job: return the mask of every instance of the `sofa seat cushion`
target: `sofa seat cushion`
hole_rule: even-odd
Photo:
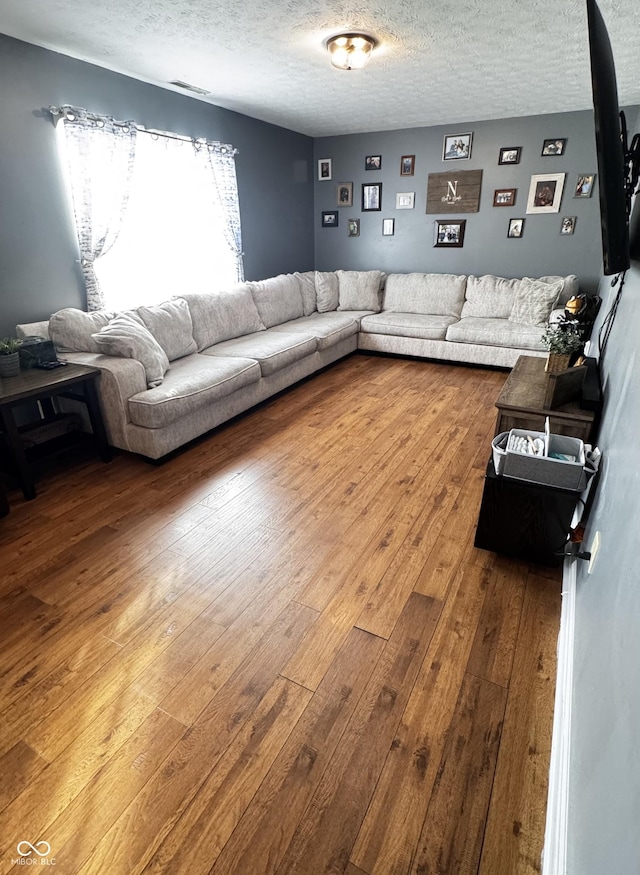
[[[386,281],[383,310],[398,313],[413,313],[427,315],[460,317],[465,298],[467,279],[465,275],[411,273],[409,274],[390,274]]]
[[[541,339],[541,326],[533,326],[511,322],[507,319],[500,319],[476,317],[466,317],[447,328],[446,337],[447,341],[504,347],[508,348],[540,350],[544,349]]]
[[[270,329],[264,332],[260,332],[220,343],[204,351],[205,355],[216,357],[229,357],[249,358],[257,361],[263,376],[267,376],[317,351],[317,342],[314,336],[281,330]]]
[[[352,318],[350,314],[334,311],[326,313],[318,313],[297,319],[272,329],[274,331],[286,332],[312,336],[316,339],[318,349],[322,350],[332,347],[344,339],[358,332],[359,325],[357,320]]]
[[[162,428],[219,400],[241,388],[260,379],[260,370],[257,362],[250,359],[213,357],[200,354],[194,354],[174,361],[161,386],[135,394],[128,400],[130,421],[141,427]]]
[[[365,333],[392,335],[425,339],[444,340],[448,327],[458,320],[452,316],[415,314],[384,311],[385,312],[364,317],[361,322],[361,331]]]

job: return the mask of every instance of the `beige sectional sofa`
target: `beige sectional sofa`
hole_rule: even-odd
[[[48,322],[18,325],[18,336],[45,335],[54,341],[61,358],[100,368],[99,392],[110,444],[156,460],[318,370],[359,349],[509,367],[524,353],[544,355],[539,338],[554,306],[562,306],[577,289],[576,277],[511,280],[494,277],[471,277],[437,274],[393,274],[385,278],[380,271],[335,271],[284,275],[257,282],[247,282],[225,292],[187,292],[157,307],[141,307],[123,314],[66,309],[54,314]]]

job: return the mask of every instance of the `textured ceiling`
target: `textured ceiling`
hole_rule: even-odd
[[[583,109],[591,107],[585,0],[457,0],[450,2],[407,0],[265,0],[114,0],[1,0],[0,32],[164,87],[175,78],[211,91],[205,101],[314,136],[382,130]],[[640,104],[640,3],[636,0],[599,0],[610,34],[617,68],[620,104]],[[346,72],[331,68],[324,43],[327,37],[343,30],[361,30],[375,35],[380,42],[366,70]]]

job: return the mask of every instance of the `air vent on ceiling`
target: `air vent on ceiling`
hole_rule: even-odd
[[[211,93],[210,91],[201,88],[190,84],[180,80],[171,80],[169,84],[191,92],[200,95],[207,95]]]

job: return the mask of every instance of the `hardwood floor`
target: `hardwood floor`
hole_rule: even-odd
[[[505,373],[357,354],[199,442],[159,468],[122,453],[109,466],[88,458],[60,460],[41,480],[33,503],[11,491],[11,514],[0,521],[2,656],[0,671],[0,874],[19,869],[18,843],[48,843],[58,873],[262,875],[341,873],[355,875],[517,875],[540,871],[550,749],[560,597],[560,574],[474,549],[473,537],[495,418],[494,401],[506,377]]]

